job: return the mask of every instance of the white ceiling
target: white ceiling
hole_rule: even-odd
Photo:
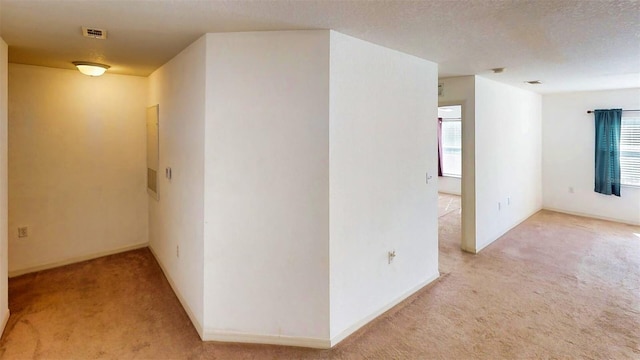
[[[640,87],[640,1],[552,0],[461,0],[457,1],[325,0],[294,1],[290,0],[253,1],[239,0],[200,1],[174,0],[137,1],[133,0],[39,0],[0,0],[0,35],[9,45],[9,62],[73,69],[70,61],[81,60],[106,63],[113,67],[108,72],[145,76],[166,62],[204,33],[217,32],[306,29],[330,29],[439,63],[440,77],[478,74],[495,80],[542,93]],[[108,31],[108,40],[87,39],[81,36],[81,26],[103,28]],[[493,74],[489,68],[507,67],[503,74]],[[526,85],[525,80],[541,80],[543,85]]]

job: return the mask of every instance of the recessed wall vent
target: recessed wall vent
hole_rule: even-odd
[[[107,37],[107,31],[103,29],[92,28],[86,27],[82,27],[82,32],[84,37],[99,39],[106,39]]]

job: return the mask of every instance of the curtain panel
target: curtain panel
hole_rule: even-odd
[[[609,110],[595,110],[595,187],[594,191],[602,194],[620,196],[620,185],[621,181],[620,172],[620,145],[622,109],[611,109]]]

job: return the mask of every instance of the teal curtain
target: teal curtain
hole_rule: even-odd
[[[621,125],[622,109],[612,109],[610,110],[595,110],[595,188],[595,192],[603,194],[620,196],[620,147]]]

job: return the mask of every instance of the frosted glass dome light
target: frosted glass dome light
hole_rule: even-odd
[[[86,75],[95,77],[100,76],[104,74],[106,70],[110,68],[110,66],[102,64],[89,62],[77,61],[72,62],[78,69],[82,73]]]

